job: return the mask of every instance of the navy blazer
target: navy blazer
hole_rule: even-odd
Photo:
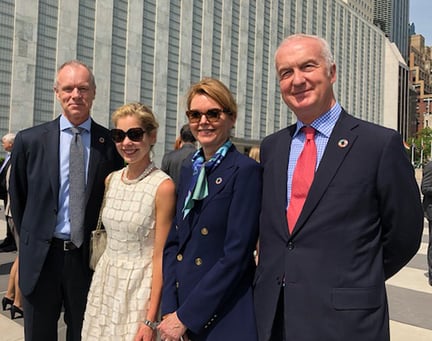
[[[10,187],[11,209],[13,218],[20,236],[20,287],[24,295],[29,295],[33,290],[37,282],[54,234],[58,209],[59,181],[59,145],[60,131],[58,118],[54,120],[19,132],[16,136],[13,148],[11,166]],[[91,231],[96,227],[98,215],[104,192],[104,179],[112,171],[121,168],[124,163],[110,137],[108,130],[92,121],[91,128],[90,154],[86,192],[85,232],[83,246],[83,266],[88,267],[88,256],[89,242]]]
[[[430,161],[424,166],[423,170],[423,174],[421,184],[421,191],[424,196],[423,199],[423,204],[424,214],[426,218],[430,221],[432,220],[432,161]]]
[[[257,162],[238,152],[233,145],[219,166],[208,175],[209,193],[208,197],[197,203],[184,220],[182,210],[192,173],[191,162],[182,168],[175,220],[171,229],[164,251],[164,283],[162,301],[162,315],[176,311],[180,320],[187,326],[189,335],[193,341],[206,340],[245,340],[249,341],[257,339],[252,294],[252,284],[255,268],[253,253],[257,241],[261,194],[261,167]]]
[[[388,310],[385,286],[385,280],[395,274],[414,256],[420,245],[423,226],[423,216],[418,186],[415,180],[413,168],[409,161],[400,136],[397,132],[353,117],[342,111],[330,137],[325,151],[316,173],[303,209],[292,234],[289,234],[286,219],[288,158],[295,124],[268,137],[262,142],[260,155],[263,168],[263,196],[260,220],[260,257],[254,285],[254,293],[260,341],[269,340],[281,287],[284,294],[284,312],[286,332],[290,339],[306,341],[327,340],[389,340]]]

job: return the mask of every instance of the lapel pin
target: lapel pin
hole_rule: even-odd
[[[222,183],[222,178],[220,177],[218,177],[215,181],[216,184],[218,185]]]
[[[338,145],[340,148],[344,148],[348,146],[348,140],[346,139],[341,139],[338,141]]]
[[[99,140],[100,143],[105,143],[105,141],[104,137],[100,137]]]

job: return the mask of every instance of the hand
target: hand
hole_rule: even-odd
[[[148,326],[141,322],[139,325],[137,332],[134,338],[134,341],[156,341],[156,330],[153,330]]]
[[[162,341],[180,341],[181,338],[185,333],[187,329],[186,327],[179,319],[176,312],[168,314],[159,325],[157,328],[159,330]]]

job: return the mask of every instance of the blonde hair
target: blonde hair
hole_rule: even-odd
[[[159,125],[151,109],[147,106],[138,102],[134,103],[129,103],[122,106],[115,110],[112,115],[112,123],[116,126],[119,119],[128,116],[132,116],[136,117],[139,121],[142,128],[150,135],[154,130],[155,134]]]
[[[249,151],[249,152],[248,156],[258,162],[260,162],[260,147],[257,145],[253,145]]]
[[[186,96],[186,100],[187,110],[189,110],[192,99],[197,95],[205,95],[212,99],[220,105],[223,109],[227,111],[236,119],[237,117],[237,105],[232,94],[228,88],[220,81],[213,78],[207,77],[192,85],[189,90]]]

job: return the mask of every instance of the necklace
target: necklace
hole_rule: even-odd
[[[131,184],[136,183],[140,181],[146,177],[156,168],[154,162],[150,162],[150,163],[142,173],[137,177],[133,179],[128,179],[126,175],[127,175],[128,171],[128,165],[126,168],[122,178],[123,182],[127,184]]]

